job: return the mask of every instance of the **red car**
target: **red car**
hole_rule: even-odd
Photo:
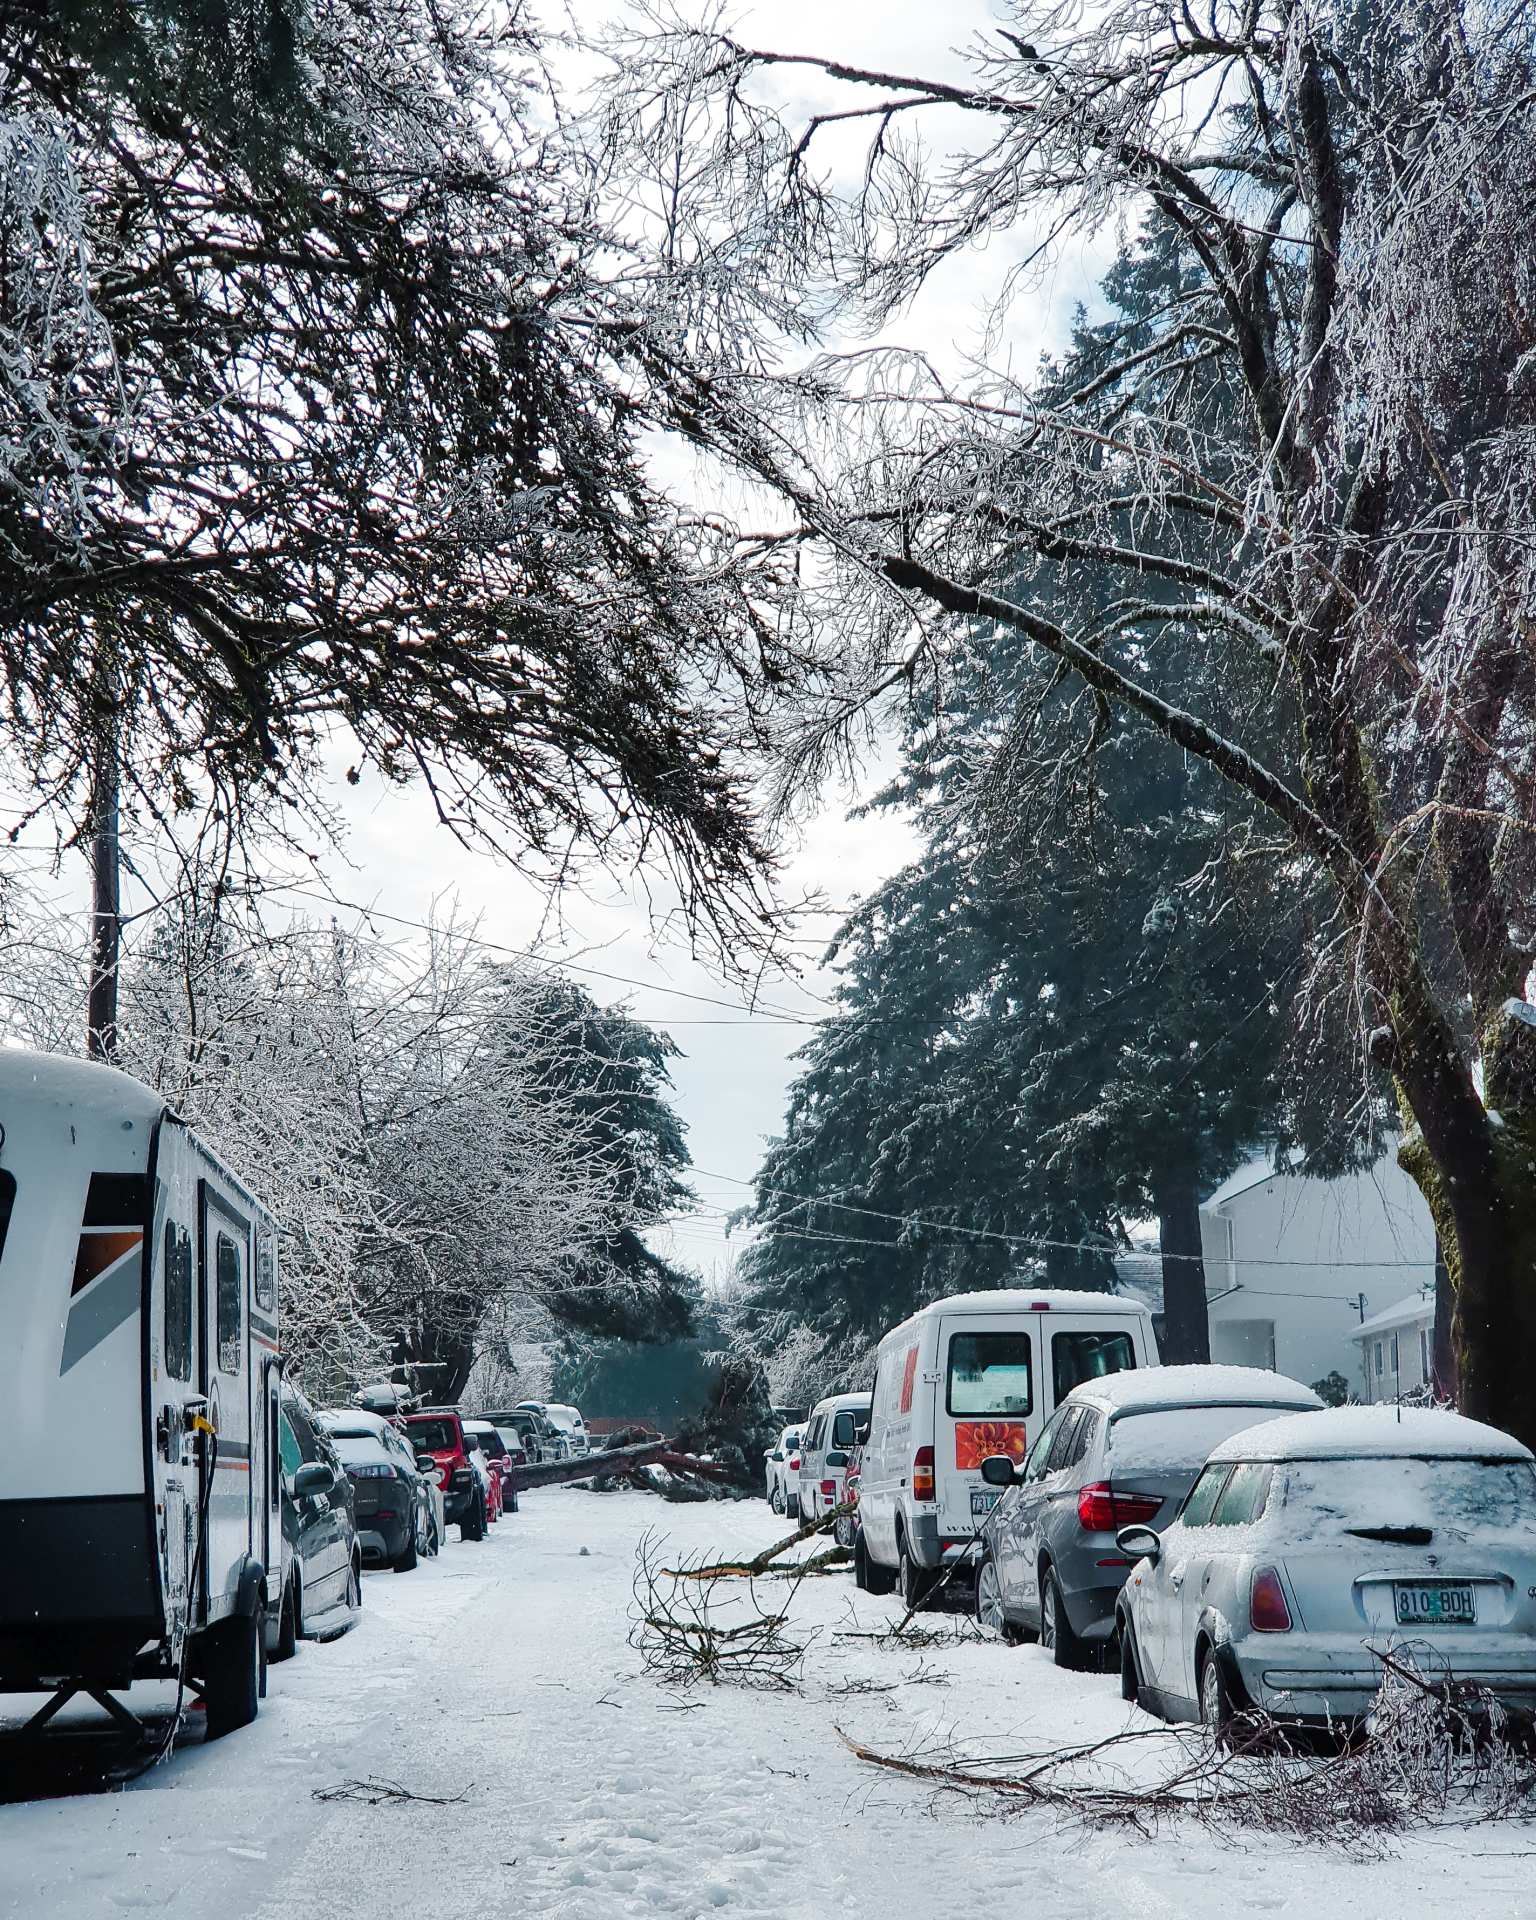
[[[478,1448],[497,1483],[500,1511],[515,1512],[519,1509],[515,1469],[517,1465],[526,1463],[526,1456],[520,1445],[515,1454],[508,1440],[491,1421],[483,1419],[466,1419],[463,1423],[467,1436]]]
[[[484,1477],[473,1467],[462,1420],[454,1407],[409,1414],[404,1421],[406,1432],[417,1453],[431,1455],[439,1470],[447,1522],[459,1524],[462,1540],[484,1540],[490,1524],[500,1511],[500,1489],[495,1476],[483,1469]]]

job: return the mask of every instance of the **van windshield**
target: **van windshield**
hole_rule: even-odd
[[[1027,1416],[1032,1410],[1032,1347],[1029,1335],[1019,1330],[953,1334],[949,1345],[946,1407],[950,1414],[963,1416],[988,1415]]]

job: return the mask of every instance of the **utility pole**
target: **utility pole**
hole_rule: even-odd
[[[116,1053],[118,1022],[118,989],[121,937],[119,818],[120,796],[119,741],[115,675],[106,676],[104,710],[98,732],[92,808],[92,899],[91,954],[87,1002],[87,1052],[91,1058],[110,1062]]]

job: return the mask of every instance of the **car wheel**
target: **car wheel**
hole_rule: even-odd
[[[1004,1607],[1000,1574],[992,1554],[987,1554],[982,1560],[976,1576],[976,1619],[981,1628],[1011,1645],[1017,1643],[1017,1631],[1007,1617]]]
[[[929,1596],[933,1583],[932,1575],[914,1560],[904,1536],[900,1540],[897,1580],[903,1604],[909,1613],[921,1608]]]
[[[349,1609],[355,1612],[360,1611],[363,1603],[362,1590],[362,1576],[360,1559],[354,1559],[350,1566],[347,1597]]]
[[[210,1633],[204,1661],[203,1685],[206,1708],[206,1739],[214,1741],[255,1721],[265,1686],[266,1663],[264,1637],[258,1617],[254,1614],[226,1621]]]
[[[785,1512],[785,1499],[782,1487],[776,1482],[773,1488],[770,1500],[771,1509],[776,1515],[783,1516]]]
[[[414,1529],[404,1549],[393,1564],[393,1570],[398,1573],[415,1570],[418,1564],[418,1548]]]
[[[1200,1668],[1199,1685],[1199,1701],[1202,1726],[1215,1747],[1221,1748],[1229,1743],[1234,1707],[1215,1650],[1207,1650]]]
[[[797,1494],[786,1494],[785,1501],[785,1513],[788,1518],[798,1520],[801,1516],[800,1502]]]
[[[1073,1630],[1054,1571],[1046,1568],[1041,1577],[1041,1614],[1040,1645],[1052,1655],[1055,1666],[1068,1670],[1081,1670],[1086,1664],[1086,1653],[1082,1642]]]
[[[271,1662],[280,1663],[292,1658],[296,1654],[299,1635],[298,1608],[296,1583],[292,1579],[283,1590],[277,1639],[270,1656]]]
[[[839,1546],[848,1549],[853,1545],[853,1519],[851,1513],[839,1516],[834,1525],[834,1539]]]

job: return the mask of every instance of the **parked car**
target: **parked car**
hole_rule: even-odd
[[[867,1421],[872,1401],[868,1392],[844,1392],[823,1398],[813,1409],[801,1442],[798,1507],[802,1522],[824,1518],[841,1502],[849,1455]]]
[[[510,1423],[493,1423],[507,1450],[507,1458],[514,1473],[530,1464],[530,1460],[525,1437],[522,1431]]]
[[[766,1496],[775,1514],[798,1515],[798,1501],[800,1454],[800,1430],[798,1426],[788,1426],[783,1429],[775,1446],[765,1453]]]
[[[1253,1707],[1298,1724],[1350,1722],[1365,1716],[1382,1681],[1381,1651],[1417,1662],[1432,1679],[1476,1682],[1510,1704],[1536,1705],[1536,1462],[1526,1446],[1495,1429],[1446,1412],[1382,1407],[1349,1407],[1269,1422],[1238,1434],[1215,1449],[1175,1520],[1160,1536],[1144,1525],[1122,1528],[1119,1549],[1137,1562],[1119,1602],[1123,1693],[1146,1709],[1169,1720],[1202,1720],[1218,1738],[1236,1713]]]
[[[484,1540],[489,1527],[489,1495],[482,1482],[483,1466],[479,1474],[471,1463],[471,1455],[457,1408],[428,1410],[407,1416],[404,1424],[409,1443],[419,1454],[431,1456],[439,1470],[446,1521],[459,1526],[462,1540]]]
[[[555,1421],[548,1406],[544,1403],[532,1402],[519,1403],[519,1411],[533,1414],[540,1423],[540,1437],[546,1459],[566,1459],[573,1456],[572,1436],[563,1426]]]
[[[358,1530],[365,1558],[405,1572],[414,1568],[419,1557],[437,1553],[443,1537],[438,1469],[429,1454],[416,1455],[400,1428],[387,1418],[357,1409],[323,1411],[317,1418],[332,1440],[353,1483]]]
[[[279,1393],[277,1430],[285,1575],[277,1617],[267,1625],[267,1653],[272,1661],[291,1657],[300,1638],[331,1639],[355,1625],[362,1605],[362,1551],[357,1536],[352,1485],[331,1441],[299,1390],[284,1380]]]
[[[496,1524],[502,1516],[504,1507],[500,1469],[494,1468],[484,1448],[482,1433],[464,1422],[464,1442],[470,1465],[482,1484],[488,1526]]]
[[[981,1472],[997,1503],[984,1525],[976,1578],[976,1612],[981,1624],[1011,1640],[1035,1633],[1060,1667],[1079,1667],[1096,1662],[1114,1629],[1116,1602],[1130,1566],[1114,1540],[1119,1527],[1133,1523],[1153,1527],[1170,1521],[1214,1447],[1234,1434],[1285,1414],[1316,1410],[1324,1404],[1314,1390],[1267,1370],[1234,1366],[1182,1365],[1121,1373],[1073,1388],[1041,1433],[1021,1467],[1006,1455],[984,1460]]]
[[[565,1403],[545,1403],[543,1410],[546,1417],[567,1439],[572,1457],[583,1457],[592,1451],[590,1435],[579,1409]]]
[[[466,1419],[464,1423],[466,1434],[478,1445],[478,1449],[496,1479],[498,1512],[514,1512],[518,1510],[518,1493],[513,1471],[513,1462],[511,1450],[497,1427],[490,1420]]]
[[[888,1592],[899,1582],[906,1605],[920,1605],[941,1568],[969,1577],[974,1535],[993,1504],[980,1467],[986,1457],[1005,1454],[1021,1462],[1062,1400],[1083,1381],[1158,1365],[1150,1311],[1140,1300],[1112,1294],[1003,1289],[948,1297],[934,1302],[885,1335],[879,1347],[860,1489],[861,1528],[855,1547],[855,1582],[869,1592]]]
[[[546,1461],[565,1457],[564,1442],[539,1408],[525,1404],[512,1408],[490,1411],[484,1416],[498,1426],[509,1423],[517,1426],[524,1434],[525,1449],[529,1452],[530,1464],[540,1464]]]
[[[834,1524],[834,1537],[838,1545],[851,1550],[856,1548],[860,1526],[858,1510],[858,1499],[862,1465],[862,1445],[855,1445],[849,1452],[842,1497],[843,1504],[851,1510],[840,1515]]]

